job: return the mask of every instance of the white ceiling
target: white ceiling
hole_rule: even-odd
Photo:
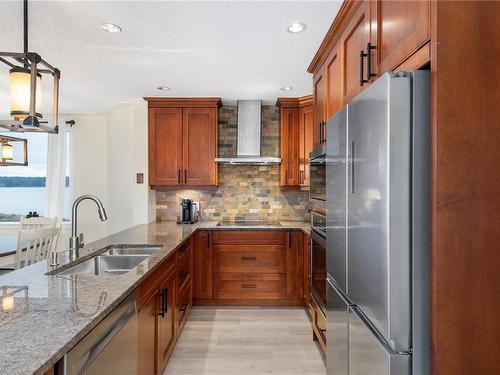
[[[306,70],[341,5],[339,1],[262,1],[230,2],[208,1],[202,2],[114,1],[31,1],[30,6],[30,51],[35,51],[62,71],[60,111],[64,113],[95,113],[105,111],[117,104],[129,102],[141,96],[219,96],[228,101],[239,99],[261,99],[273,103],[278,96],[298,96],[312,93],[312,77]],[[22,1],[0,1],[0,51],[22,52]],[[7,113],[9,107],[7,66],[0,64],[0,113]],[[116,23],[124,29],[120,34],[104,33],[99,26],[105,22]],[[294,21],[307,24],[307,30],[299,34],[290,34],[285,28]],[[163,92],[155,89],[162,84],[171,87],[171,91]],[[279,89],[286,85],[293,86],[293,90],[285,93]],[[44,106],[50,104],[50,95],[44,95]],[[45,77],[44,85],[51,81]]]

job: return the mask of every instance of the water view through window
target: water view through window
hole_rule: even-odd
[[[21,216],[35,211],[42,217],[45,213],[45,186],[47,170],[47,158],[48,134],[40,133],[22,133],[15,136],[28,139],[28,166],[4,166],[0,167],[0,222],[18,222]],[[69,154],[67,156],[65,200],[63,219],[69,219],[69,201],[70,197],[69,186]]]

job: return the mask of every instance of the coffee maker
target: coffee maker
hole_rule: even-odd
[[[181,224],[192,224],[196,222],[198,218],[198,208],[196,203],[195,203],[190,199],[182,199],[180,203],[180,214],[177,222]]]

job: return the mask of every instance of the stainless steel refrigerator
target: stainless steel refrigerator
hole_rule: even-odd
[[[409,73],[386,73],[367,88],[328,121],[327,130],[327,336],[327,374],[332,375],[425,375],[429,373],[429,275],[428,266],[430,215],[429,150],[429,127],[430,85],[429,72],[418,71]]]

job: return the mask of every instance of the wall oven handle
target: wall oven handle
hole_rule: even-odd
[[[311,253],[313,250],[312,243],[315,242],[319,244],[321,246],[326,249],[326,242],[325,238],[316,231],[314,230],[312,230],[310,234],[311,240]]]

